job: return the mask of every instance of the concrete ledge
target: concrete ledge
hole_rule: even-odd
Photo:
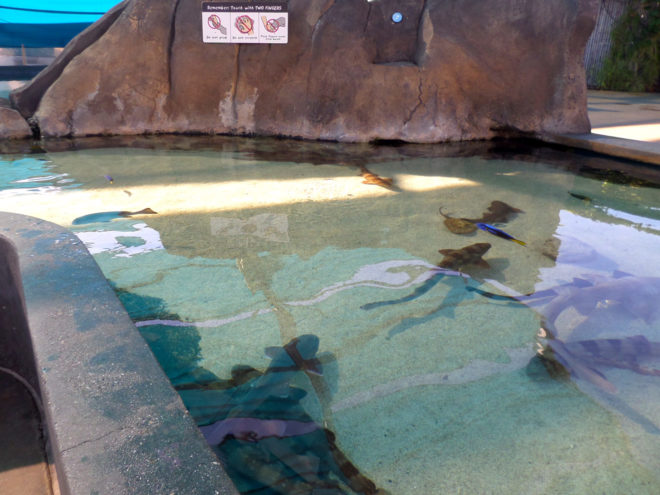
[[[17,259],[24,292],[23,300],[41,395],[61,493],[67,495],[114,494],[238,494],[235,488],[207,444],[136,328],[86,248],[73,233],[49,222],[17,214],[0,213],[0,248],[3,260],[8,260],[6,273],[16,275]],[[3,291],[13,277],[0,281]],[[20,287],[13,292],[20,295]]]
[[[18,255],[12,243],[0,234],[0,366],[10,370],[24,379],[34,389],[35,393],[39,394],[39,383],[34,360],[34,355],[27,322],[19,266]]]
[[[537,135],[538,139],[548,143],[557,144],[586,150],[604,154],[616,157],[623,158],[656,165],[660,165],[660,143],[646,142],[606,136],[597,134],[590,133],[588,134],[543,134]]]

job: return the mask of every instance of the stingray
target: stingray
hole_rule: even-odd
[[[622,276],[624,277],[611,278],[575,279],[573,285],[564,286],[543,310],[543,314],[549,325],[554,326],[557,319],[565,310],[571,307],[575,308],[580,314],[588,316],[597,308],[605,306],[617,306],[626,311],[634,318],[641,318],[645,323],[649,324],[660,317],[660,277],[644,277]]]
[[[438,284],[443,277],[447,276],[442,272],[437,272],[418,287],[409,295],[396,299],[368,303],[361,306],[360,309],[369,310],[381,307],[386,306],[408,302],[416,299],[425,294]]]
[[[450,285],[450,289],[439,306],[421,316],[415,316],[405,317],[388,332],[388,340],[397,334],[401,333],[418,325],[432,320],[440,316],[450,317],[454,316],[454,308],[458,306],[462,300],[472,296],[466,293],[463,287],[466,282],[463,278],[463,282]],[[443,279],[449,275],[447,273],[439,271],[428,279],[411,293],[401,298],[374,302],[365,304],[360,307],[363,310],[369,310],[413,301],[427,293],[439,283]],[[455,274],[448,280],[457,280]]]
[[[299,370],[312,373],[318,375],[322,375],[321,362],[315,356],[318,351],[319,339],[312,335],[305,335],[300,338],[293,339],[283,347],[269,347],[265,349],[266,355],[272,359],[271,365],[268,369],[268,372],[292,370]]]
[[[441,304],[431,310],[420,316],[411,316],[402,318],[400,322],[392,327],[389,331],[386,339],[389,340],[396,335],[404,332],[418,325],[429,322],[441,316],[447,318],[453,318],[455,309],[462,302],[472,296],[464,290],[464,283],[454,284],[444,298]]]
[[[660,277],[636,277],[616,271],[612,277],[605,277],[589,275],[574,278],[571,282],[528,294],[511,294],[509,290],[493,281],[489,281],[506,290],[510,294],[497,294],[474,287],[466,287],[467,290],[474,291],[488,298],[504,301],[515,301],[531,307],[543,306],[538,312],[543,316],[550,331],[556,336],[555,322],[564,311],[573,308],[583,315],[588,316],[597,308],[616,306],[627,312],[634,318],[639,318],[648,324],[660,318]]]
[[[477,243],[458,249],[442,249],[438,251],[445,256],[438,266],[447,269],[458,270],[466,266],[472,265],[484,268],[490,268],[490,266],[482,257],[490,248],[492,244],[486,243]]]
[[[309,373],[318,374],[323,373],[318,355],[319,339],[315,335],[307,334],[294,339],[282,347],[268,347],[265,354],[271,358],[270,366],[262,372],[248,366],[238,366],[233,369],[231,379],[211,381],[177,388],[186,406],[196,420],[208,443],[223,461],[225,467],[241,492],[248,493],[272,490],[278,493],[345,493],[345,486],[355,492],[367,494],[385,493],[357,469],[337,445],[333,433],[308,414],[301,401],[314,391],[309,381]]]
[[[649,324],[660,318],[660,277],[637,277],[615,272],[612,277],[587,276],[576,278],[571,282],[530,294],[496,294],[468,285],[467,290],[478,293],[485,297],[511,304],[518,304],[534,308],[542,316],[543,326],[539,334],[539,347],[536,354],[552,377],[568,376],[577,384],[589,384],[593,387],[581,389],[601,402],[605,407],[612,408],[639,424],[649,433],[660,434],[660,428],[642,414],[635,410],[635,405],[619,397],[616,386],[607,378],[610,369],[620,369],[646,376],[660,376],[660,370],[648,364],[660,360],[660,343],[649,341],[644,335],[624,336],[616,338],[598,338],[585,340],[575,339],[575,328],[570,328],[560,317],[565,311],[573,310],[589,319],[597,311],[607,311],[611,308],[627,312],[632,319],[640,319]]]
[[[541,329],[540,337],[545,343],[540,349],[538,353],[550,366],[551,371],[558,372],[556,365],[560,365],[559,371],[578,379],[583,379],[609,393],[616,393],[616,388],[599,369],[606,368],[613,368],[627,369],[643,375],[660,376],[660,370],[642,365],[644,361],[660,357],[660,343],[650,342],[644,336],[640,335],[615,339],[597,339],[565,342],[558,339],[546,339],[548,333]]]
[[[444,224],[452,233],[461,234],[468,234],[473,232],[477,229],[476,225],[472,221],[462,218],[458,218],[452,217],[443,213],[442,208],[439,209],[440,214],[444,217]]]
[[[491,203],[487,209],[479,219],[464,219],[474,223],[486,223],[490,224],[507,222],[510,218],[518,213],[523,213],[523,210],[511,206],[504,202],[497,200],[491,202]]]
[[[362,183],[367,184],[377,185],[386,188],[391,189],[393,186],[393,179],[386,177],[382,177],[369,171],[366,167],[362,166],[361,169],[361,175],[364,179]]]
[[[511,217],[518,213],[522,213],[523,210],[513,207],[502,201],[496,200],[491,202],[487,210],[483,213],[481,217],[472,219],[466,218],[460,218],[452,217],[444,213],[440,207],[440,214],[445,218],[444,223],[447,228],[452,232],[458,234],[468,234],[474,232],[477,228],[477,223],[491,224],[507,222]]]
[[[660,344],[648,341],[644,336],[625,336],[613,339],[569,340],[574,329],[562,327],[558,320],[566,310],[574,310],[588,319],[597,310],[612,308],[627,312],[632,319],[642,319],[647,325],[660,318],[660,277],[636,277],[616,272],[612,278],[593,276],[574,278],[572,282],[531,294],[511,295],[494,294],[475,287],[465,288],[491,299],[519,303],[534,308],[543,318],[541,355],[548,362],[554,362],[575,378],[585,380],[611,394],[617,390],[606,378],[600,369],[615,367],[646,375],[660,376],[659,370],[642,366],[639,361],[660,358]]]

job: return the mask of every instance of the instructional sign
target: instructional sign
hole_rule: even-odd
[[[262,0],[253,2],[245,1],[202,2],[202,19],[203,43],[263,43],[268,44],[277,43],[284,44],[288,42],[288,19],[287,2]]]

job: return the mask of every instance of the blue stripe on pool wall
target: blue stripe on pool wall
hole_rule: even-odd
[[[22,0],[0,0],[0,47],[13,48],[24,47],[28,48],[63,47],[78,34],[100,18],[108,10],[118,3],[118,0],[76,0],[60,1],[55,4],[50,0],[33,0],[29,2]]]
[[[115,5],[119,3],[119,0],[107,0],[87,1],[73,0],[53,2],[49,1],[38,1],[32,0],[28,3],[24,0],[0,0],[0,23],[35,24],[48,24],[94,22]]]

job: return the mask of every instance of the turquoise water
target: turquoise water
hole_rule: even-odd
[[[244,493],[521,493],[657,493],[660,488],[660,314],[660,173],[652,169],[558,150],[510,148],[484,142],[473,147],[422,146],[357,146],[246,139],[182,140],[167,145],[155,140],[134,140],[125,147],[99,147],[3,156],[0,165],[0,209],[35,215],[70,227],[87,245],[217,454]],[[480,230],[462,235],[450,231],[441,215],[480,220],[494,200],[522,210],[488,222],[527,244],[523,246]],[[363,170],[394,180],[391,188],[363,183]],[[483,264],[465,247],[488,242]]]

